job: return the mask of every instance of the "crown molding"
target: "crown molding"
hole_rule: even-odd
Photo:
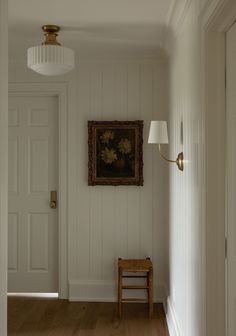
[[[236,5],[235,0],[207,0],[201,11],[201,19],[202,23],[206,30],[207,29],[214,30],[220,32],[226,32],[235,21],[236,19]]]
[[[181,29],[184,18],[192,1],[193,0],[174,0],[174,4],[173,2],[171,13],[169,15],[169,19],[167,23],[167,29],[170,30],[171,30],[176,33],[177,35],[180,30]]]
[[[163,48],[169,56],[171,53],[171,49],[173,45],[173,43],[172,43],[179,34],[183,25],[184,19],[186,15],[193,0],[173,0],[173,2],[169,12],[167,18],[166,26],[163,41]]]
[[[124,54],[119,56],[117,55],[113,57],[111,56],[103,55],[95,56],[97,55],[91,56],[91,55],[76,56],[75,60],[75,64],[78,66],[82,63],[137,63],[165,63],[167,59],[165,52],[161,49],[160,52],[154,53],[149,53],[142,55],[143,54],[138,55],[133,53],[126,55]],[[26,66],[26,58],[21,55],[17,56],[15,54],[13,58],[11,54],[11,57],[9,57],[9,64],[12,65],[17,64],[21,64]]]
[[[199,17],[202,25],[207,29],[215,30],[219,32],[226,32],[229,28],[235,21],[236,17],[236,5],[235,0],[207,0],[199,5]],[[167,20],[164,39],[163,48],[169,56],[171,54],[171,50],[173,46],[173,42],[180,33],[182,29],[185,17],[188,11],[193,0],[175,0],[171,7]]]

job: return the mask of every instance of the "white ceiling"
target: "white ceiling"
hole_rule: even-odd
[[[27,47],[41,43],[43,39],[41,28],[42,24],[56,24],[61,26],[62,30],[58,39],[63,45],[74,48],[79,56],[103,56],[105,55],[109,57],[131,55],[143,56],[156,55],[160,53],[161,48],[163,41],[166,27],[168,23],[175,0],[46,0],[8,0],[9,4],[9,42],[10,56],[23,57]]]

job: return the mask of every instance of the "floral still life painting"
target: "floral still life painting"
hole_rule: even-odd
[[[143,185],[143,178],[142,141],[143,121],[138,120],[136,121],[88,121],[88,152],[89,156],[88,169],[88,185]]]

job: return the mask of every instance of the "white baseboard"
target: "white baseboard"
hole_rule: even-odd
[[[170,336],[181,336],[183,335],[180,329],[177,317],[175,311],[174,307],[170,298],[168,296],[167,303],[167,307],[166,316],[169,333]]]
[[[69,283],[69,300],[72,301],[98,302],[117,302],[117,286],[115,281],[109,281],[85,280],[79,281],[75,280],[71,280]],[[161,302],[164,304],[166,303],[167,293],[165,284],[155,284],[154,287],[154,302]],[[141,298],[145,297],[145,292],[139,291],[132,291],[132,296],[137,297],[141,297]]]

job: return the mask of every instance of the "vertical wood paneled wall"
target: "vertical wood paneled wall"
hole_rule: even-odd
[[[168,166],[159,157],[157,149],[147,144],[149,124],[152,119],[167,119],[167,62],[162,61],[123,61],[81,62],[76,71],[62,79],[68,81],[68,139],[69,143],[68,154],[68,202],[69,206],[68,221],[68,237],[69,295],[71,300],[80,300],[111,301],[116,299],[116,261],[119,256],[125,258],[142,258],[150,255],[153,260],[155,275],[155,298],[161,300],[166,297],[166,285],[168,277]],[[144,187],[128,186],[96,186],[92,187],[87,185],[87,120],[134,120],[136,119],[144,120],[144,183]],[[34,74],[25,68],[25,64],[13,63],[10,70],[11,81],[41,81],[46,79]]]
[[[201,77],[200,58],[200,44],[198,12],[198,1],[191,3],[181,23],[181,27],[175,41],[171,56],[170,67],[170,154],[174,158],[178,152],[183,151],[185,162],[184,172],[180,172],[176,167],[170,167],[170,230],[169,234],[170,244],[170,291],[168,301],[168,321],[170,330],[174,327],[169,335],[188,335],[195,336],[204,335],[204,325],[203,321],[204,305],[202,292],[204,284],[202,271],[203,249],[202,243],[204,212],[203,213],[204,175],[204,121],[202,115],[200,88]]]

